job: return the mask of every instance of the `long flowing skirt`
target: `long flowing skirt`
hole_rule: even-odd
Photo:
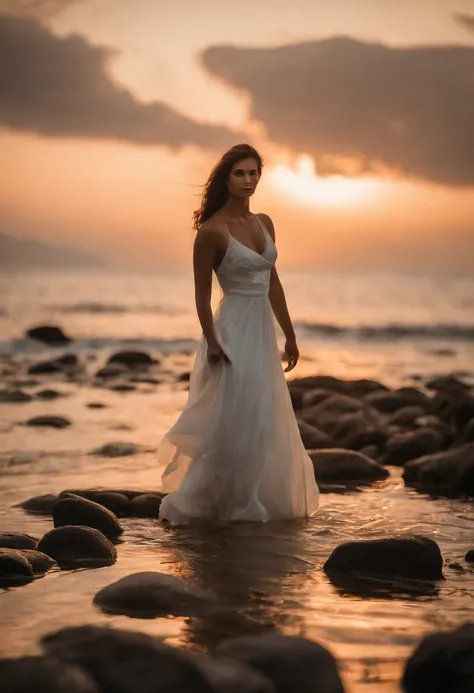
[[[162,478],[163,490],[169,493],[162,502],[160,517],[173,524],[187,524],[194,518],[210,518],[227,521],[239,520],[262,521],[310,516],[318,509],[319,493],[312,463],[302,443],[283,371],[278,348],[270,303],[267,296],[232,295],[225,295],[214,316],[216,335],[232,363],[228,364],[209,365],[206,358],[207,346],[205,339],[201,339],[191,376],[188,403],[174,425],[165,436],[157,452],[157,463],[165,468]]]

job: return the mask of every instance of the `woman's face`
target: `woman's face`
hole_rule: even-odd
[[[248,198],[255,192],[259,179],[258,164],[254,158],[250,157],[236,162],[233,166],[229,175],[228,182],[228,186],[229,194],[241,198]]]

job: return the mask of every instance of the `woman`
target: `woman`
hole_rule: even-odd
[[[191,377],[188,404],[172,428],[165,436],[158,451],[158,463],[166,465],[162,478],[164,491],[169,492],[161,504],[160,518],[173,524],[186,524],[195,519],[264,521],[309,516],[317,510],[319,494],[312,463],[302,443],[281,364],[272,317],[272,310],[286,337],[287,373],[297,365],[299,353],[283,290],[275,266],[277,255],[274,229],[270,216],[250,213],[249,200],[255,191],[262,172],[262,159],[253,147],[243,144],[232,147],[214,167],[205,186],[200,208],[193,214],[197,233],[194,246],[194,270],[196,306],[203,334]],[[212,272],[215,272],[224,295],[214,316],[211,310]]]

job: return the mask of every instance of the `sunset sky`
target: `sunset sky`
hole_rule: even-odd
[[[282,4],[271,0],[43,0],[0,0],[0,231],[22,237],[31,237],[97,252],[115,265],[151,268],[187,266],[192,246],[191,214],[198,205],[199,188],[222,151],[234,143],[248,141],[261,150],[265,160],[264,175],[252,203],[253,211],[270,213],[275,223],[282,266],[348,269],[442,269],[464,272],[474,269],[474,0],[294,0]]]

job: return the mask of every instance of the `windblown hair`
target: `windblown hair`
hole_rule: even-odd
[[[252,158],[256,159],[259,175],[261,174],[263,166],[263,160],[260,154],[251,145],[245,144],[239,144],[234,146],[224,154],[212,170],[209,176],[207,183],[203,186],[204,188],[199,209],[194,212],[193,217],[194,221],[193,228],[197,231],[200,225],[223,207],[227,200],[228,196],[227,182],[231,171],[235,163],[247,158]]]

